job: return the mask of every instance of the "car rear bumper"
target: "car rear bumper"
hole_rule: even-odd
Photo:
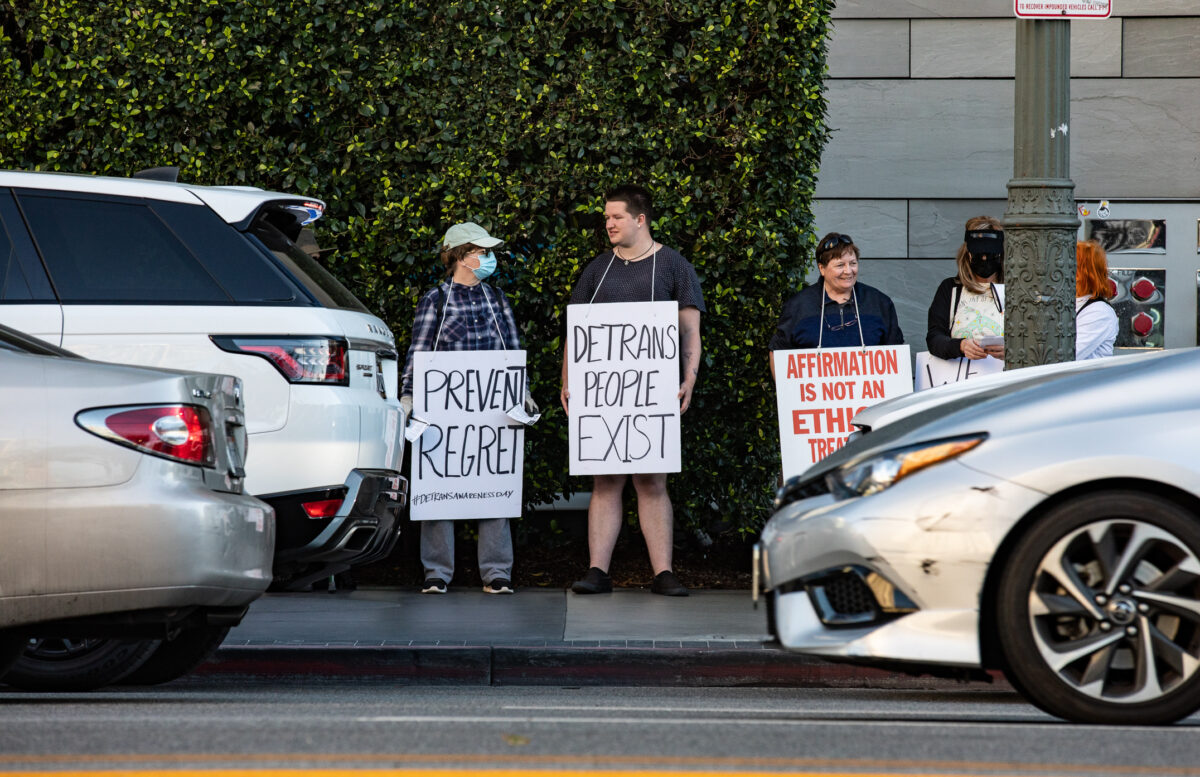
[[[382,469],[353,469],[342,486],[267,495],[260,497],[275,508],[281,526],[275,560],[277,573],[302,572],[302,576],[289,581],[288,588],[303,588],[316,579],[384,558],[393,550],[399,536],[401,514],[408,502],[408,482],[398,471]],[[343,502],[333,517],[311,519],[303,510],[304,503],[340,498]]]
[[[349,387],[291,385],[287,407],[286,423],[281,428],[261,431],[249,430],[245,490],[258,495],[282,494],[339,484],[353,468],[400,470],[404,449],[402,409],[397,399],[383,400],[378,394]],[[247,413],[248,426],[253,418]]]
[[[206,488],[199,468],[145,456],[132,479],[116,487],[18,491],[0,495],[0,536],[5,536],[4,561],[0,568],[0,627],[115,612],[178,607],[236,607],[247,604],[263,593],[271,582],[275,526],[272,508],[249,495],[216,492]]]

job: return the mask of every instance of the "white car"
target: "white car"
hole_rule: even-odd
[[[754,553],[755,593],[767,596],[769,627],[785,648],[829,658],[942,673],[1000,669],[1028,699],[1056,716],[1081,722],[1150,724],[1176,721],[1200,708],[1200,394],[1200,349],[1187,349],[1011,371],[882,403],[855,416],[860,436],[784,485]]]
[[[241,385],[233,376],[156,370],[88,361],[0,325],[0,575],[0,675],[6,683],[33,690],[84,690],[119,681],[160,682],[182,675],[214,649],[270,583],[275,520],[269,506],[243,492],[242,465],[245,449]]]
[[[321,578],[387,555],[395,543],[408,486],[399,473],[403,455],[402,412],[398,399],[398,354],[392,333],[325,269],[317,258],[296,247],[302,228],[325,212],[321,200],[247,187],[212,187],[149,179],[0,171],[0,321],[88,358],[103,361],[236,375],[244,384],[249,452],[245,470],[245,489],[275,507],[278,529],[275,562],[276,586],[300,589]]]

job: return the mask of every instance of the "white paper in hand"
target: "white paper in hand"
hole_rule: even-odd
[[[522,404],[516,404],[507,411],[507,415],[514,420],[525,425],[531,425],[540,419],[541,414],[529,415],[525,410]]]
[[[408,442],[414,443],[419,439],[429,426],[429,422],[414,417],[410,417],[409,422],[405,429],[405,437]]]

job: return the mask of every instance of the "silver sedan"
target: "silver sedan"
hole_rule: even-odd
[[[755,595],[766,594],[770,627],[786,648],[840,660],[889,665],[922,672],[971,674],[998,668],[1027,698],[1053,715],[1088,723],[1161,723],[1181,719],[1200,707],[1200,396],[1200,349],[1190,349],[1018,370],[915,394],[862,411],[855,419],[861,433],[846,446],[784,485],[755,552]]]
[[[270,583],[275,519],[269,506],[241,492],[246,440],[239,381],[228,376],[163,371],[88,361],[0,326],[0,587],[0,654],[23,653],[3,681],[29,689],[81,689],[111,683],[145,666],[143,680],[160,681],[180,674],[229,629]]]

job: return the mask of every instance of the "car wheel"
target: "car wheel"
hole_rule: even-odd
[[[174,639],[162,641],[146,662],[119,681],[123,685],[154,685],[171,681],[187,674],[212,654],[224,640],[231,628],[226,626],[206,626],[182,630]]]
[[[21,689],[35,691],[85,691],[115,683],[142,665],[157,648],[159,640],[146,640],[35,638],[26,641],[22,654],[3,678],[3,682]]]
[[[1009,679],[1026,697],[1049,713],[1072,721],[1092,723],[1166,724],[1187,716],[1200,707],[1200,522],[1195,515],[1169,500],[1134,492],[1107,492],[1085,496],[1060,505],[1039,519],[1014,547],[1009,567],[1003,571],[995,604],[997,631]]]

